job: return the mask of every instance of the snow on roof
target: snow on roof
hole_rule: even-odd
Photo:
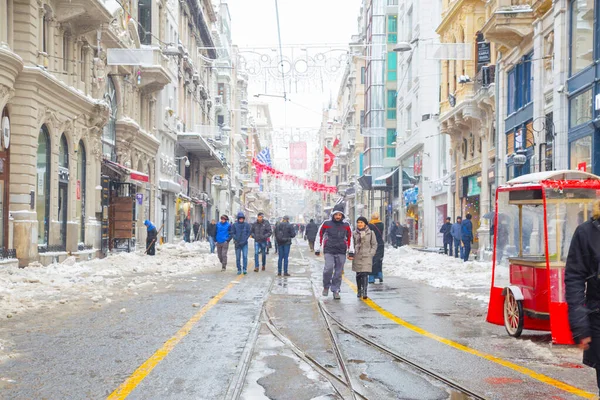
[[[585,180],[589,179],[596,180],[600,180],[600,177],[590,173],[576,170],[560,170],[558,171],[546,171],[523,175],[513,179],[507,182],[506,185],[511,186],[522,184],[538,184],[546,180]]]

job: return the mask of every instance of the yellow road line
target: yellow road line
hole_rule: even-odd
[[[221,300],[225,295],[244,275],[240,275],[235,280],[231,282],[197,312],[176,334],[164,343],[162,347],[158,350],[139,367],[135,370],[133,374],[112,393],[107,398],[107,400],[125,399],[145,378],[176,346],[191,330],[205,314]]]
[[[589,399],[597,399],[596,395],[586,391],[555,379],[530,369],[503,359],[471,348],[451,340],[442,337],[427,331],[398,317],[381,307],[370,299],[363,301],[370,307],[385,317],[406,328],[421,335],[447,345],[451,347],[476,356],[498,364],[546,384],[550,385],[574,395]],[[343,276],[344,281],[348,284],[354,292],[357,292],[357,287],[349,280]]]

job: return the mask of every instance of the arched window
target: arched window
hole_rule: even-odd
[[[50,143],[49,134],[46,126],[42,125],[39,133],[37,155],[37,172],[36,195],[36,209],[38,224],[38,245],[47,245],[48,241],[49,227],[49,205],[50,193],[49,189],[50,183]]]
[[[109,105],[110,111],[108,123],[104,127],[102,136],[103,156],[110,161],[116,161],[116,153],[115,149],[116,143],[116,131],[117,109],[116,89],[112,78],[110,75],[107,79],[106,88],[105,99]]]
[[[64,134],[60,137],[59,158],[59,179],[58,194],[58,207],[59,239],[59,243],[63,246],[67,245],[66,244],[68,212],[69,170],[69,153],[67,140]]]
[[[86,217],[85,213],[86,183],[86,152],[84,143],[80,140],[77,153],[78,154],[77,173],[76,200],[76,209],[77,219],[80,223],[79,237],[78,240],[79,244],[85,244],[85,223]]]

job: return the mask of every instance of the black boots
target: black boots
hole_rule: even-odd
[[[357,286],[358,290],[357,293],[357,297],[360,298],[367,299],[368,278],[369,274],[365,272],[361,273],[357,273],[356,278]]]

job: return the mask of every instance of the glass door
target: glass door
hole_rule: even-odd
[[[60,244],[64,247],[66,246],[67,226],[67,216],[68,184],[64,183],[60,183],[59,186],[58,211],[58,220],[60,228]]]

